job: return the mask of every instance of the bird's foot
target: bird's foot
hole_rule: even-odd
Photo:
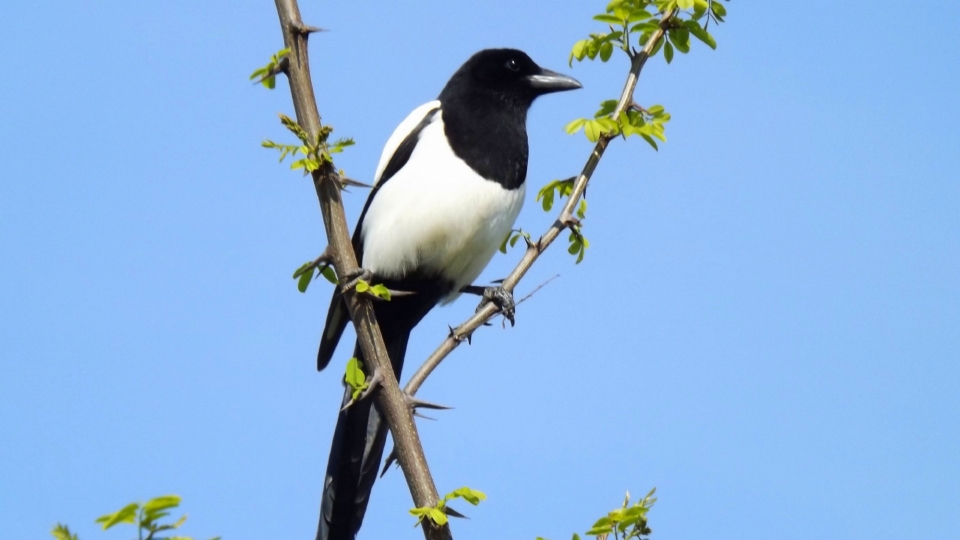
[[[488,303],[492,303],[499,308],[505,319],[509,320],[513,327],[515,323],[515,310],[516,304],[512,293],[501,286],[487,287],[482,287],[471,285],[461,288],[461,292],[478,295],[483,298],[477,308],[477,312],[481,309]]]
[[[340,279],[341,283],[343,284],[341,290],[345,292],[354,288],[362,280],[371,283],[374,277],[373,272],[367,269],[359,268],[354,271],[345,273]]]

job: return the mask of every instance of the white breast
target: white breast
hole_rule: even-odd
[[[515,190],[507,190],[497,183],[481,177],[453,153],[446,141],[440,114],[423,132],[407,164],[382,186],[369,207],[363,223],[363,266],[381,276],[398,279],[415,270],[435,271],[454,282],[456,290],[473,282],[486,266],[514,224],[524,201],[525,185]],[[444,300],[445,304],[456,297],[456,292]]]

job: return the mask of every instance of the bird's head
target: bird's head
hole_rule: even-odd
[[[574,78],[542,68],[525,53],[515,49],[487,49],[474,54],[454,75],[448,83],[443,93],[477,92],[492,93],[511,101],[516,101],[529,106],[537,96],[550,93],[581,88],[581,84]]]

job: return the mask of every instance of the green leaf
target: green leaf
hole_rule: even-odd
[[[607,62],[611,58],[613,51],[613,44],[609,41],[604,43],[600,46],[599,53],[602,62]]]
[[[507,245],[513,233],[513,230],[506,235],[506,236],[500,246],[499,251],[504,254],[508,253],[507,252]]]
[[[592,142],[597,142],[602,133],[602,129],[600,124],[595,120],[588,120],[584,125],[584,131],[587,138]]]
[[[599,110],[595,113],[595,118],[599,118],[603,116],[607,116],[614,112],[618,103],[618,100],[606,100],[601,102],[601,106]]]
[[[441,510],[437,508],[431,508],[428,512],[428,516],[433,522],[439,526],[443,526],[448,522],[448,518],[446,514]]]
[[[377,297],[387,301],[391,300],[391,294],[388,288],[383,284],[376,284],[371,287],[369,292],[373,295]]]
[[[344,380],[347,385],[353,390],[352,399],[356,400],[359,396],[369,385],[366,381],[366,377],[362,369],[363,364],[357,358],[353,357],[347,362]]]
[[[722,4],[721,2],[717,1],[712,1],[711,8],[714,14],[718,21],[722,22],[722,20],[727,14],[726,8]]]
[[[692,9],[694,5],[694,1],[692,0],[677,0],[677,6],[681,9],[685,10]]]
[[[304,293],[306,292],[310,283],[313,278],[314,269],[311,268],[309,272],[305,272],[299,275],[297,286],[299,292]]]
[[[648,19],[652,17],[652,14],[647,11],[643,7],[639,7],[632,10],[628,17],[628,22],[631,23]]]
[[[462,487],[452,492],[453,496],[462,498],[471,504],[475,506],[487,498],[483,492],[466,487]]]
[[[678,51],[685,54],[689,53],[690,47],[689,40],[690,32],[685,28],[672,28],[668,33],[668,37]]]
[[[674,56],[674,48],[669,42],[664,44],[663,48],[664,52],[664,57],[667,63],[670,64]]]
[[[297,279],[299,277],[309,269],[313,268],[313,262],[311,261],[305,263],[299,267],[293,274],[293,279]]]
[[[621,25],[625,22],[621,18],[608,14],[600,14],[594,16],[593,19],[600,22],[604,22],[613,25]]]
[[[568,64],[572,67],[572,63],[575,58],[578,61],[582,61],[586,54],[588,45],[591,40],[580,40],[575,43],[572,49],[570,56],[568,60]]]
[[[77,534],[72,534],[67,526],[58,523],[51,532],[51,535],[57,540],[78,540]]]
[[[336,141],[330,148],[330,153],[339,153],[343,151],[347,147],[355,145],[354,139],[350,138],[344,138]]]
[[[321,271],[321,274],[326,280],[335,285],[339,283],[333,268],[329,266],[324,266]]]
[[[139,503],[131,503],[112,514],[108,514],[100,517],[95,520],[95,523],[102,523],[102,529],[106,530],[120,523],[136,523],[136,515],[139,508]]]
[[[581,118],[580,119],[576,119],[566,125],[564,129],[568,134],[572,134],[577,132],[588,120]]]
[[[689,31],[692,34],[715,51],[717,45],[715,39],[703,28],[695,21],[685,21],[684,25]]]
[[[641,134],[641,137],[649,144],[653,147],[653,149],[658,151],[658,146],[657,144],[649,135],[645,134]]]
[[[148,513],[178,507],[181,501],[181,497],[174,495],[165,495],[167,496],[162,496],[151,499],[142,505],[143,510]]]
[[[361,293],[367,292],[370,288],[369,283],[362,279],[359,279],[355,287],[356,292]]]

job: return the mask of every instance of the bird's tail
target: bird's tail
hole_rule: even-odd
[[[388,429],[373,398],[369,398],[355,403],[348,409],[339,413],[324,483],[317,540],[354,540],[361,526],[372,488],[377,476]],[[385,343],[395,374],[399,378],[409,335],[409,330],[394,337],[385,337]],[[350,402],[352,390],[346,386],[342,405]],[[353,353],[358,360],[364,361],[358,342]]]

